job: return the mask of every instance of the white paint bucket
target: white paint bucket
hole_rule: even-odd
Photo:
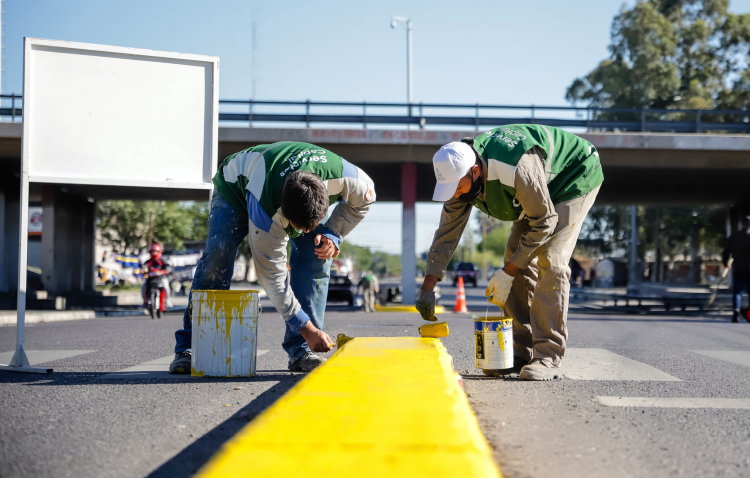
[[[512,319],[507,317],[486,317],[486,318],[474,320],[475,342],[475,361],[476,367],[485,370],[499,370],[508,369],[513,367],[513,328]]]
[[[256,374],[257,338],[257,329],[259,313],[259,291],[243,290],[193,290],[192,295],[192,376],[231,377],[250,377]]]

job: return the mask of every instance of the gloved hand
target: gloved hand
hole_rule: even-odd
[[[434,291],[422,289],[420,289],[416,302],[416,307],[423,319],[429,321],[436,321],[435,314],[435,304],[436,300]]]
[[[509,275],[502,269],[499,269],[491,278],[485,294],[489,302],[502,307],[506,302],[511,289],[514,277]]]

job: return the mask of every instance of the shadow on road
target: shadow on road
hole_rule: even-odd
[[[186,477],[194,475],[203,465],[207,463],[222,446],[259,414],[271,405],[306,375],[302,374],[289,375],[288,371],[284,374],[259,376],[255,378],[279,380],[280,382],[261,394],[255,399],[225,421],[187,447],[171,459],[149,474],[147,478],[163,478]]]

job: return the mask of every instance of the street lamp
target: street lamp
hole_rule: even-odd
[[[399,25],[403,26],[407,32],[407,102],[409,105],[409,116],[411,116],[412,92],[412,22],[410,19],[398,16],[392,16],[391,28],[395,28]],[[407,126],[411,129],[411,123]]]

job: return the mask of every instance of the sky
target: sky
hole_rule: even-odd
[[[623,5],[631,6],[635,0],[623,0],[433,1],[385,0],[369,1],[133,0],[3,0],[2,93],[22,93],[23,36],[220,56],[220,99],[248,99],[255,94],[255,99],[282,100],[397,102],[406,101],[406,31],[389,25],[393,14],[413,20],[413,98],[415,102],[565,105],[565,90],[575,78],[586,74],[608,55],[611,21]],[[392,253],[400,252],[400,203],[378,203],[347,241]],[[440,204],[417,204],[417,251],[428,249],[439,218]],[[730,10],[740,13],[750,12],[750,0],[732,0]]]

